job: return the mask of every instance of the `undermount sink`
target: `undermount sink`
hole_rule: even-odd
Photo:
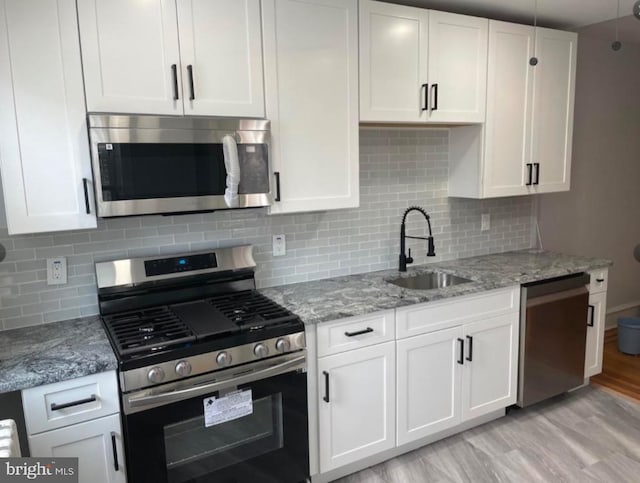
[[[390,280],[387,280],[387,282],[403,288],[417,290],[427,290],[443,288],[471,282],[472,280],[445,273],[437,272],[428,272],[423,274],[407,277],[402,277]]]

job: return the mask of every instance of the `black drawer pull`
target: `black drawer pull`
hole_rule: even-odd
[[[593,305],[589,305],[590,315],[589,320],[587,325],[590,327],[594,327],[595,321],[595,306]]]
[[[527,166],[528,174],[528,179],[526,185],[526,186],[530,186],[534,183],[532,182],[533,170],[533,164],[531,163],[527,163],[526,166]]]
[[[469,347],[468,351],[468,355],[466,359],[467,361],[472,362],[473,360],[473,336],[466,336],[466,337],[468,340]]]
[[[192,65],[188,65],[187,67],[189,84],[190,88],[190,95],[189,99],[191,100],[195,100],[194,78],[193,75],[193,67]]]
[[[325,395],[323,398],[324,401],[328,403],[330,402],[330,398],[329,391],[330,391],[329,386],[329,374],[327,371],[323,371],[323,373],[325,380]]]
[[[438,84],[433,84],[432,86],[432,90],[434,94],[434,98],[433,98],[431,110],[434,111],[438,110]]]
[[[535,169],[536,177],[535,175],[535,180],[533,183],[533,185],[539,185],[540,177],[540,163],[533,163]]]
[[[114,464],[114,469],[115,471],[119,471],[119,465],[117,452],[116,441],[116,436],[115,432],[111,432],[111,437],[113,454]]]
[[[374,329],[369,327],[366,327],[368,328],[359,331],[353,332],[344,332],[345,336],[350,337],[352,337],[369,333],[374,332]]]
[[[429,93],[429,84],[422,84],[422,86],[421,87],[424,93],[424,101],[423,106],[421,109],[424,113],[424,111],[428,111],[428,107],[429,101],[428,103]]]
[[[274,201],[279,202],[281,201],[280,190],[280,173],[278,172],[274,172],[274,174],[276,185],[276,194],[274,200]]]
[[[97,401],[97,397],[94,393],[88,398],[83,399],[61,404],[51,403],[51,411],[55,411],[60,410],[93,402]]]
[[[87,178],[83,178],[84,199],[85,203],[86,214],[90,214],[90,204],[89,199],[88,184],[88,180]]]
[[[459,358],[457,361],[458,364],[463,365],[464,363],[464,340],[460,338],[458,338],[457,341],[459,342],[460,346],[460,353]]]
[[[601,283],[605,281],[605,279],[603,278],[596,278],[596,282]]]
[[[172,63],[171,68],[172,73],[173,95],[173,100],[177,100],[179,99],[178,86],[177,69],[177,65]]]

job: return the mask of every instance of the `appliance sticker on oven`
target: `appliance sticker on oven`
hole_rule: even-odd
[[[249,415],[253,413],[252,389],[247,390],[240,390],[229,393],[220,398],[210,397],[203,399],[205,427],[208,427],[223,423]]]

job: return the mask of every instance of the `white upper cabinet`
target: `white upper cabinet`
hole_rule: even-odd
[[[485,121],[488,19],[479,18],[365,0],[360,2],[360,121],[388,122],[479,123]]]
[[[262,48],[259,0],[177,0],[184,101],[185,114],[249,117],[264,117]]]
[[[77,0],[88,111],[101,112],[168,114],[182,114],[183,110],[176,5],[175,0],[149,0],[141,1],[119,0]]]
[[[429,121],[444,123],[480,123],[485,121],[486,88],[487,80],[488,19],[435,11],[429,11],[428,81],[429,85]]]
[[[536,35],[536,52],[539,62],[534,69],[534,93],[532,131],[532,154],[531,159],[534,164],[534,172],[533,187],[537,193],[568,191],[570,187],[570,177],[575,91],[575,84],[577,49],[577,34],[538,27]]]
[[[78,7],[88,111],[153,114],[177,114],[264,117],[264,109],[260,17],[260,0],[176,0],[78,0]]]
[[[570,178],[577,44],[577,34],[490,20],[486,124],[483,131],[480,127],[465,127],[452,129],[450,135],[450,196],[485,198],[564,191],[570,189]],[[531,65],[530,60],[534,55],[538,61],[536,65]]]
[[[427,32],[428,28],[428,11],[423,9],[383,3],[366,0],[361,0],[359,20],[360,32],[360,121],[376,121],[419,122],[424,121],[426,115],[422,109],[426,85],[421,89],[427,78],[427,67],[426,56],[428,44]]]
[[[75,0],[0,0],[0,120],[0,159],[8,229],[10,234],[46,232],[97,227],[93,203],[90,162],[82,79],[82,72]]]
[[[358,19],[357,0],[262,0],[263,14],[266,116],[271,121],[272,147],[272,163],[275,174],[276,200],[271,207],[271,213],[314,211],[356,207],[359,203],[358,112]]]

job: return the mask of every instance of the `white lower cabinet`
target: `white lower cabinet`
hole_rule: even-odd
[[[395,420],[396,416],[395,399],[395,342],[384,343],[320,358],[318,362],[319,424],[320,452],[320,469],[322,473],[395,447]]]
[[[118,413],[105,417],[30,436],[29,441],[31,456],[44,457],[79,457],[79,483],[126,483],[123,443],[120,427],[120,418]]]
[[[464,366],[462,382],[462,418],[464,422],[506,407],[515,403],[517,395],[517,385],[519,317],[517,313],[513,313],[464,325]]]
[[[585,378],[596,375],[602,372],[603,356],[604,337],[606,318],[606,291],[597,293],[591,293],[589,297],[589,307],[587,325],[586,353],[585,360]]]
[[[456,327],[397,341],[397,441],[399,445],[411,442],[457,425],[461,422],[460,394],[462,375],[462,365],[458,363],[459,352],[458,340],[462,340],[463,334],[462,327]]]

